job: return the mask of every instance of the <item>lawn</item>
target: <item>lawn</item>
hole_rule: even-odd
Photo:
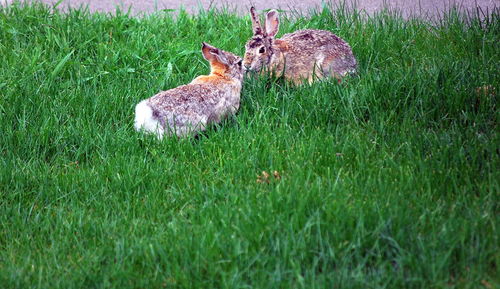
[[[386,11],[374,16],[327,7],[307,17],[297,14],[282,18],[280,35],[302,28],[328,29],[349,42],[359,62],[359,75],[342,82],[330,81],[295,87],[281,79],[246,78],[239,113],[195,139],[156,139],[133,130],[134,105],[153,94],[191,81],[195,76],[209,72],[200,50],[202,41],[243,56],[244,44],[251,35],[250,19],[225,10],[202,12],[196,15],[166,11],[139,19],[122,12],[112,16],[77,10],[64,14],[39,5],[0,7],[0,288],[499,288],[499,173],[498,98],[500,79],[500,23],[497,11],[481,20],[451,11],[435,22],[416,19],[403,20],[396,12]]]

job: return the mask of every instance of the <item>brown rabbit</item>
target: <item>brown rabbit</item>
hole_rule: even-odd
[[[231,53],[223,51],[203,42],[202,53],[205,59],[210,62],[211,70],[209,75],[198,76],[191,83],[159,93],[148,99],[142,101],[135,107],[135,130],[142,130],[155,134],[160,138],[173,135],[182,136],[193,136],[202,131],[211,123],[218,123],[226,117],[235,114],[239,107],[243,75],[241,58]]]
[[[340,79],[345,76],[356,72],[357,63],[349,44],[339,37],[328,31],[307,29],[284,35],[279,39],[274,38],[279,29],[279,19],[277,10],[271,10],[266,14],[265,27],[260,26],[259,16],[255,13],[255,7],[250,8],[254,36],[246,44],[246,50],[243,63],[245,71],[271,71],[278,77],[284,75],[286,79],[292,80],[295,84],[299,84],[306,80],[310,83],[317,78],[333,77]]]

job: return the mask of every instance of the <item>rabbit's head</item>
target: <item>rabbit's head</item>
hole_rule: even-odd
[[[202,52],[203,56],[210,64],[212,72],[213,73],[232,78],[241,81],[243,77],[242,65],[242,61],[241,57],[214,47],[204,42],[202,44]]]
[[[251,7],[250,11],[252,22],[253,36],[245,45],[246,50],[243,63],[245,71],[258,71],[270,65],[275,52],[273,48],[273,40],[279,29],[279,23],[278,12],[275,10],[271,10],[266,14],[265,27],[260,26],[259,17],[256,12],[254,7]]]

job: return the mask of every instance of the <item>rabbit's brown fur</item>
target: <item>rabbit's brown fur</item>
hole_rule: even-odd
[[[202,51],[205,58],[210,62],[211,70],[210,74],[199,76],[190,83],[176,88],[161,92],[148,99],[142,101],[136,107],[135,129],[156,133],[160,137],[173,135],[182,136],[196,135],[200,131],[205,130],[208,124],[219,122],[229,115],[235,114],[239,107],[242,78],[241,58],[233,54],[203,43]]]
[[[356,71],[357,64],[351,48],[347,42],[329,31],[307,29],[284,35],[279,39],[274,38],[279,29],[278,11],[274,10],[269,11],[266,15],[265,28],[261,24],[253,6],[251,12],[254,36],[247,42],[245,55],[243,63],[247,71],[270,71],[278,76],[282,76],[298,84],[306,80],[311,83],[315,79],[320,79],[326,77],[334,77],[339,79]]]

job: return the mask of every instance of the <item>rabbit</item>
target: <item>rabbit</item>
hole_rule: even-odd
[[[245,45],[246,50],[243,62],[245,72],[254,71],[258,72],[269,71],[278,77],[283,76],[296,84],[301,84],[306,79],[310,84],[316,79],[321,79],[327,77],[334,77],[340,81],[344,76],[356,73],[357,63],[349,44],[339,37],[329,31],[306,29],[283,35],[280,39],[274,39],[279,29],[279,19],[277,10],[270,10],[266,15],[264,28],[260,24],[259,17],[256,13],[255,8],[251,7],[250,11],[252,22],[253,36]]]
[[[157,94],[138,103],[135,108],[135,121],[134,126],[137,131],[144,131],[155,134],[161,139],[164,136],[173,136],[184,137],[195,136],[200,132],[206,129],[209,124],[221,122],[225,118],[236,113],[239,108],[243,77],[242,64],[242,58],[231,53],[219,49],[203,42],[201,50],[204,58],[210,63],[211,71],[209,75],[202,75],[197,77],[189,83]]]

